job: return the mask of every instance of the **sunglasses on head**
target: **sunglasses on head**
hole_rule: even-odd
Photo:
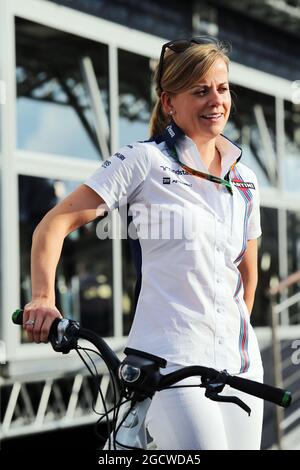
[[[218,41],[215,38],[206,36],[201,36],[188,39],[181,39],[175,40],[165,43],[162,47],[158,68],[157,79],[158,85],[161,91],[163,91],[161,84],[162,75],[163,71],[163,64],[165,52],[167,48],[177,53],[183,52],[188,48],[194,44],[217,44]]]

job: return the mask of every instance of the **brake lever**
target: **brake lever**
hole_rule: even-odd
[[[214,401],[225,402],[229,402],[237,405],[243,409],[250,417],[251,410],[242,400],[237,397],[231,396],[222,396],[218,393],[222,392],[226,384],[226,379],[227,371],[224,370],[214,379],[205,378],[202,382],[201,388],[202,387],[206,389],[205,394],[206,397]]]
[[[237,397],[231,396],[221,396],[217,394],[219,393],[215,391],[208,388],[206,388],[205,396],[210,399],[214,401],[223,402],[229,402],[237,405],[247,412],[249,417],[251,414],[251,410],[242,400]]]

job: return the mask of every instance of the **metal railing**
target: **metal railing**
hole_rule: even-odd
[[[104,411],[100,392],[100,388],[105,399],[107,408],[111,407],[110,377],[102,361],[94,359],[100,376],[98,392],[94,382],[90,379],[89,372],[84,368],[72,373],[62,372],[53,373],[51,377],[47,372],[34,374],[25,378],[0,379],[0,389],[4,403],[3,406],[0,427],[0,440],[19,436],[89,424],[95,424],[97,417],[92,407],[100,414]]]
[[[283,388],[283,367],[281,353],[281,347],[278,329],[279,325],[279,315],[286,310],[300,301],[300,291],[288,298],[286,298],[282,301],[276,304],[276,299],[277,295],[286,293],[287,289],[300,281],[300,271],[297,271],[282,281],[276,286],[270,289],[268,293],[271,300],[271,318],[272,340],[273,371],[274,373],[274,385],[279,388]],[[276,407],[276,436],[278,449],[283,449],[283,438],[284,428],[283,424],[284,418],[284,410],[280,407]]]

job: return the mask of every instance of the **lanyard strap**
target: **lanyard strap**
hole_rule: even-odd
[[[175,147],[173,147],[170,151],[172,157],[176,159],[176,160],[180,165],[188,174],[202,178],[213,182],[225,186],[228,191],[231,195],[233,195],[232,186],[230,181],[229,180],[229,176],[230,172],[234,167],[237,163],[235,162],[231,165],[230,169],[223,179],[216,176],[199,171],[192,168],[191,168],[185,164],[180,161]]]

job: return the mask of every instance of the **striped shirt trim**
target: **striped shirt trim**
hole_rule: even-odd
[[[238,188],[244,200],[245,204],[245,209],[243,227],[243,239],[241,251],[240,253],[234,262],[234,263],[238,263],[242,258],[246,250],[247,246],[247,233],[249,218],[252,211],[253,205],[253,197],[251,192],[250,189],[246,188]],[[232,179],[237,179],[240,181],[244,181],[237,169],[236,167],[232,170],[234,178]]]
[[[240,323],[239,346],[239,350],[241,361],[241,365],[239,373],[243,373],[248,371],[250,366],[250,359],[248,349],[248,345],[249,331],[247,318],[246,318],[242,307],[240,302],[239,295],[241,289],[242,283],[241,275],[239,273],[236,290],[234,295],[234,299],[237,305],[240,315]]]

